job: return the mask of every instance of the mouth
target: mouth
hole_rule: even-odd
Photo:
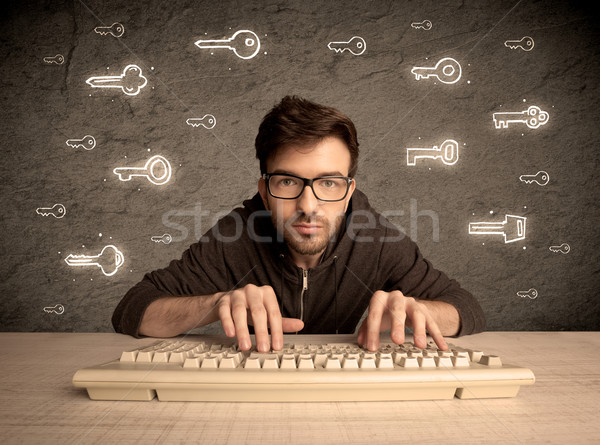
[[[303,235],[313,235],[317,233],[321,228],[322,230],[322,226],[315,224],[297,224],[292,226],[297,232]]]

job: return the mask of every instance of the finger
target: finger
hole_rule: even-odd
[[[366,335],[367,322],[367,318],[365,318],[361,324],[357,332],[357,342],[359,346],[364,346],[364,343]]]
[[[229,337],[235,337],[235,326],[233,320],[231,316],[230,295],[226,292],[219,300],[217,304],[218,308],[218,314],[223,328],[225,333]]]
[[[430,314],[427,318],[427,330],[434,341],[437,344],[438,348],[445,351],[448,350],[448,346],[437,324]]]
[[[405,339],[405,323],[406,317],[404,295],[400,294],[391,293],[389,301],[389,311],[391,326],[390,336],[393,342],[397,344],[403,344]]]
[[[247,307],[246,298],[244,290],[237,290],[232,293],[231,300],[232,300],[231,309],[233,320],[235,325],[236,335],[240,349],[245,350],[249,350],[251,346],[251,342],[248,328],[247,317]]]
[[[414,310],[411,315],[412,319],[413,331],[413,340],[416,347],[421,348],[425,348],[427,344],[426,335],[426,319],[425,315],[422,311],[418,310]]]
[[[302,320],[295,318],[282,318],[282,328],[283,332],[297,332],[303,329],[304,328],[304,324]]]
[[[367,335],[366,344],[367,348],[371,351],[377,351],[379,344],[379,338],[381,322],[383,313],[386,309],[388,294],[382,291],[377,291],[370,300],[369,311],[367,317],[368,322],[366,330],[366,337]]]
[[[269,336],[267,326],[267,312],[264,305],[262,293],[262,290],[257,288],[255,289],[249,289],[246,295],[246,298],[248,306],[248,310],[254,328],[257,350],[260,352],[267,352],[270,348]]]
[[[281,350],[283,347],[283,340],[282,319],[277,298],[271,286],[263,286],[261,289],[263,296],[263,303],[266,310],[270,333],[271,335],[271,342],[273,350]],[[267,347],[268,345],[268,338],[267,340]],[[257,343],[258,345],[258,338]]]

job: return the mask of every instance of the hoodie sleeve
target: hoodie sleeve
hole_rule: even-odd
[[[385,290],[399,290],[404,294],[419,299],[443,301],[453,305],[458,311],[460,318],[460,327],[457,336],[467,335],[482,332],[485,328],[485,316],[481,307],[473,295],[461,287],[457,281],[449,278],[446,274],[434,268],[432,264],[424,258],[416,244],[406,235],[399,243],[383,243],[380,260],[380,270],[385,274],[382,279],[385,283]]]
[[[207,235],[208,241],[200,241],[192,245],[183,254],[181,259],[171,261],[168,267],[151,272],[146,274],[143,279],[128,291],[117,306],[112,317],[113,326],[116,332],[130,335],[140,338],[139,326],[147,307],[154,301],[163,297],[188,295],[193,296],[213,294],[227,289],[229,285],[226,266],[223,257],[222,246],[214,237]]]

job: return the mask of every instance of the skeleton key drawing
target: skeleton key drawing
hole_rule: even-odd
[[[414,67],[410,72],[415,75],[416,80],[427,79],[431,77],[435,77],[441,82],[447,84],[452,84],[457,82],[461,77],[462,71],[461,66],[454,58],[443,58],[437,62],[437,64],[433,67]]]
[[[143,167],[117,167],[112,171],[119,176],[120,181],[127,181],[131,180],[133,176],[142,176],[147,178],[152,183],[156,185],[162,185],[168,182],[171,176],[171,166],[167,159],[159,155],[155,155],[148,159],[146,163]]]
[[[165,244],[170,244],[172,241],[172,236],[169,234],[165,234],[161,236],[153,236],[152,235],[151,240],[157,243],[162,242]]]
[[[66,212],[65,206],[59,203],[58,203],[51,207],[50,208],[44,207],[38,208],[36,209],[36,213],[43,216],[53,215],[56,218],[61,218],[65,216]]]
[[[536,183],[541,186],[544,186],[548,184],[549,180],[549,176],[547,172],[543,171],[539,171],[536,175],[520,175],[519,180],[527,184]]]
[[[147,85],[147,78],[143,76],[141,68],[133,64],[125,67],[122,74],[119,76],[101,76],[91,77],[86,80],[86,83],[95,88],[120,88],[126,95],[137,95],[141,89]]]
[[[551,246],[550,245],[549,250],[555,253],[557,253],[559,252],[563,254],[567,254],[569,253],[571,249],[569,244],[565,243],[563,243],[559,246]]]
[[[418,29],[430,30],[432,28],[432,24],[429,20],[425,20],[421,22],[415,22],[411,23],[411,27]]]
[[[114,245],[106,245],[99,254],[94,256],[82,255],[76,255],[70,254],[65,258],[65,262],[70,266],[95,266],[99,267],[104,275],[109,276],[113,276],[124,263],[124,256]]]
[[[115,22],[110,27],[102,26],[95,27],[93,31],[103,36],[109,34],[119,39],[124,33],[124,27],[121,23]]]
[[[196,127],[202,126],[207,129],[211,129],[215,127],[216,123],[216,119],[212,114],[208,114],[200,118],[188,118],[186,121],[187,124]]]
[[[96,145],[96,141],[94,137],[90,135],[86,135],[81,139],[68,139],[66,142],[67,145],[74,148],[81,147],[87,150],[92,150]]]
[[[534,46],[534,41],[530,36],[525,36],[518,40],[508,40],[504,42],[505,46],[511,49],[515,49],[519,48],[525,51],[531,51]]]
[[[434,146],[431,148],[407,148],[407,165],[416,165],[416,160],[420,158],[441,159],[444,164],[449,165],[454,165],[458,160],[459,155],[458,152],[458,143],[453,140],[446,140],[439,146]]]
[[[202,49],[215,48],[225,48],[233,51],[236,56],[242,59],[250,59],[256,56],[260,49],[260,39],[255,33],[249,30],[239,30],[233,34],[233,36],[228,39],[220,40],[199,40],[195,42],[195,45]]]
[[[531,298],[529,299],[534,299],[538,297],[538,291],[534,288],[532,288],[527,291],[517,291],[517,295],[523,298],[526,297]]]
[[[57,56],[51,57],[45,57],[44,56],[43,61],[49,64],[54,63],[59,65],[64,63],[64,56],[60,54],[55,55]]]
[[[328,42],[328,48],[338,53],[342,52],[347,51],[354,55],[360,55],[364,53],[366,49],[366,42],[362,37],[358,36],[354,36],[348,41]]]
[[[523,217],[506,214],[503,222],[475,222],[469,223],[469,234],[502,234],[504,238],[504,242],[507,243],[524,240],[526,235],[526,217]]]
[[[51,307],[44,307],[43,310],[47,313],[55,313],[59,315],[63,314],[65,309],[64,310],[64,306],[61,304],[56,304],[55,306]]]
[[[538,107],[534,105],[528,107],[528,109],[520,112],[499,112],[493,113],[493,117],[495,128],[507,128],[510,123],[525,123],[530,128],[535,129],[547,123],[549,118],[549,114]]]

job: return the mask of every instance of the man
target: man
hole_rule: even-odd
[[[356,188],[358,145],[355,128],[351,120],[337,110],[296,97],[287,96],[263,118],[255,143],[262,176],[258,182],[258,194],[218,222],[210,231],[166,268],[149,273],[125,295],[113,314],[115,331],[138,336],[170,337],[219,320],[227,336],[236,337],[241,350],[251,349],[250,332],[254,332],[258,351],[280,350],[283,345],[283,332],[318,333],[353,333],[365,310],[369,312],[358,330],[358,343],[373,351],[379,347],[379,333],[390,329],[391,339],[398,344],[404,342],[405,327],[412,327],[416,346],[425,348],[427,331],[441,350],[448,348],[443,336],[458,336],[482,331],[485,324],[483,312],[474,297],[424,259],[416,245],[388,221],[371,208],[365,195]]]

